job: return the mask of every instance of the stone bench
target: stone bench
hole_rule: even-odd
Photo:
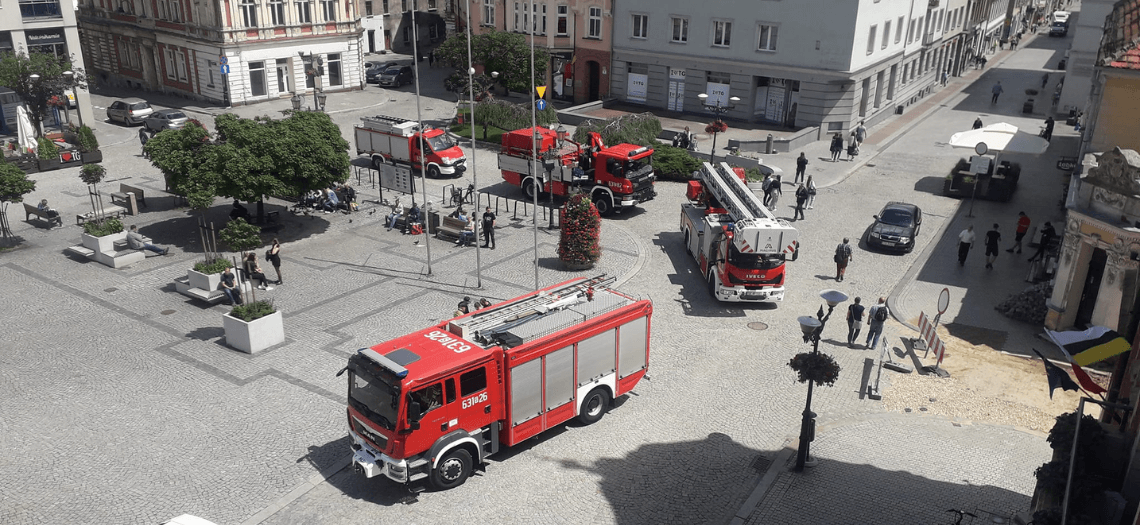
[[[104,205],[103,214],[97,216],[95,213],[91,212],[76,215],[77,225],[82,226],[85,222],[98,219],[103,219],[111,217],[118,218],[125,214],[127,210],[121,206],[113,205],[105,206]]]
[[[38,218],[49,223],[49,225],[57,224],[62,227],[62,217],[56,212],[53,218],[48,212],[40,209],[36,206],[31,205],[27,203],[23,203],[26,215],[25,223],[26,222],[30,221],[31,216],[35,215]]]

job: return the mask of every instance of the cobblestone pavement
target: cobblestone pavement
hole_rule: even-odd
[[[844,235],[857,240],[887,198],[907,199],[927,211],[920,248],[908,255],[879,255],[859,249],[841,289],[867,301],[890,292],[909,269],[922,262],[961,204],[928,188],[932,174],[913,169],[958,160],[935,139],[949,127],[965,129],[974,118],[972,110],[942,107],[848,178],[836,162],[834,185],[824,188],[800,228],[803,256],[790,266],[787,299],[779,305],[716,304],[710,299],[676,229],[684,187],[661,182],[658,197],[638,209],[603,222],[604,257],[594,272],[621,276],[623,290],[655,301],[650,375],[604,419],[588,428],[569,424],[501,454],[481,473],[457,490],[415,493],[381,479],[366,480],[345,469],[344,380],[334,376],[352,350],[415,330],[446,317],[463,294],[506,299],[533,289],[533,233],[527,221],[501,213],[497,250],[479,250],[483,289],[477,291],[476,250],[432,241],[430,277],[425,244],[382,228],[378,195],[365,181],[357,186],[366,202],[359,213],[295,217],[283,212],[283,285],[267,294],[285,314],[286,343],[252,357],[224,347],[220,318],[226,307],[205,307],[175,293],[171,283],[201,257],[195,217],[163,195],[162,177],[138,155],[137,130],[97,122],[110,174],[104,193],[121,181],[147,188],[150,209],[127,220],[172,252],[119,271],[62,255],[80,232],[73,226],[48,231],[16,219],[21,248],[0,254],[0,272],[10,285],[0,316],[12,321],[0,357],[0,448],[12,452],[0,458],[0,523],[152,523],[187,511],[221,523],[471,523],[724,523],[730,521],[768,469],[784,469],[777,460],[798,428],[805,390],[785,364],[792,355],[805,350],[795,318],[817,311],[819,290],[835,287],[831,251]],[[1048,458],[1041,437],[982,425],[963,429],[918,417],[888,417],[859,394],[870,350],[845,348],[840,310],[825,331],[821,350],[834,355],[844,369],[835,387],[817,389],[813,406],[822,425],[812,452],[823,461],[809,477],[838,485],[836,492],[889,504],[921,479],[960,502],[987,501],[1005,507],[1028,504],[1032,467]],[[773,490],[750,522],[830,511],[813,523],[846,523],[850,505],[833,502],[808,512],[798,501],[826,487],[779,471]],[[408,89],[397,92],[370,87],[364,92],[328,97],[347,139],[360,115],[415,116]],[[90,205],[75,169],[41,174],[31,200],[47,197],[66,215]],[[480,185],[495,197],[517,197],[519,191],[499,182],[492,148],[479,148],[474,166]],[[539,284],[548,285],[572,277],[555,263],[556,232],[539,231]],[[446,119],[453,105],[445,100],[424,103],[429,118]],[[970,477],[972,454],[1005,470]],[[283,101],[233,110],[244,116],[273,113]],[[221,226],[229,208],[221,201],[206,215]],[[886,334],[895,346],[907,329],[892,321]],[[877,523],[915,523],[902,510]],[[448,181],[428,181],[428,196],[441,195]],[[947,463],[913,459],[942,449]],[[791,216],[790,194],[783,201],[777,215]]]

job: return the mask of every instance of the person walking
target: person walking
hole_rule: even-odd
[[[1032,262],[1039,259],[1044,259],[1045,253],[1054,240],[1057,236],[1056,231],[1050,222],[1045,222],[1043,226],[1040,240],[1037,251],[1028,260]]]
[[[983,127],[983,123],[981,118],[979,115],[974,122],[973,125],[972,129],[979,129]]]
[[[941,85],[946,87],[947,83],[947,72],[943,70],[941,77]]]
[[[854,159],[859,153],[859,140],[858,142],[856,131],[853,130],[850,134],[850,140],[847,149],[847,160],[849,161]]]
[[[775,210],[779,199],[782,194],[782,184],[780,175],[774,175],[772,182],[769,185],[767,189],[764,201],[766,206],[771,210]]]
[[[1002,86],[1000,80],[991,88],[992,95],[991,104],[996,104],[1000,95],[1004,92],[1004,88]]]
[[[1043,89],[1047,86],[1049,79],[1049,73],[1044,73],[1042,78],[1041,89]]]
[[[496,221],[496,216],[492,211],[490,206],[487,206],[483,215],[482,216],[482,231],[484,239],[484,243],[482,247],[493,249],[495,248],[495,236],[494,232]]]
[[[973,226],[971,225],[959,234],[958,259],[960,266],[964,266],[964,263],[968,255],[976,236],[973,230]]]
[[[806,168],[808,164],[808,160],[805,153],[801,152],[800,156],[796,160],[797,168],[796,168],[794,184],[795,182],[797,184],[802,182],[804,177],[806,173]]]
[[[278,238],[274,237],[272,241],[270,249],[266,253],[266,258],[272,265],[276,274],[276,279],[275,284],[280,285],[283,283],[280,270],[281,261],[280,254],[281,247]]]
[[[830,147],[830,151],[832,155],[832,162],[838,162],[840,155],[843,150],[843,139],[841,133],[837,133],[833,136]]]
[[[999,227],[998,223],[994,223],[992,229],[986,233],[984,243],[985,241],[985,249],[986,263],[985,267],[988,269],[993,269],[993,263],[998,255],[999,251],[999,244],[1001,236],[998,231]]]
[[[885,322],[888,319],[890,312],[887,306],[885,297],[880,297],[877,304],[871,307],[868,313],[868,331],[865,346],[868,348],[876,348]]]
[[[1045,122],[1045,128],[1042,135],[1043,138],[1048,141],[1051,141],[1051,137],[1054,129],[1055,124],[1055,120],[1052,116],[1048,116]]]
[[[834,260],[837,266],[836,282],[842,282],[845,278],[845,272],[849,263],[853,258],[853,251],[849,243],[849,238],[845,237],[842,243],[837,246],[834,257]]]
[[[849,347],[853,347],[860,334],[865,307],[861,304],[861,297],[856,297],[853,304],[849,306],[847,316],[847,321],[849,328],[847,342]]]
[[[813,180],[813,176],[808,176],[805,186],[807,188],[808,196],[807,209],[814,209],[814,201],[816,197],[817,193],[817,188]]]
[[[854,129],[854,138],[857,144],[860,146],[867,136],[867,130],[864,124],[864,121],[860,121],[858,126]]]
[[[145,158],[149,158],[145,150],[145,147],[150,137],[146,131],[145,127],[139,129],[139,138],[142,148],[141,154]]]
[[[796,199],[796,205],[793,220],[799,220],[804,219],[804,210],[809,196],[805,185],[799,184],[795,193]]]
[[[1007,252],[1012,253],[1016,250],[1018,254],[1022,253],[1022,241],[1031,223],[1030,218],[1026,215],[1024,211],[1020,211],[1015,232],[1014,244]]]

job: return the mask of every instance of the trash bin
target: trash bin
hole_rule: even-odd
[[[1034,106],[1034,99],[1030,98],[1024,102],[1022,112],[1028,114],[1033,112]]]

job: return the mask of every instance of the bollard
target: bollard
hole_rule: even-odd
[[[774,138],[772,134],[768,134],[766,142],[766,154],[774,154]]]

